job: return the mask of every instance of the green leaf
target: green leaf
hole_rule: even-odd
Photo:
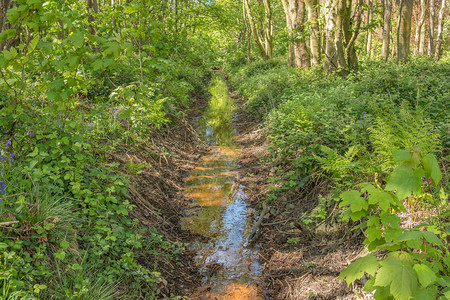
[[[431,177],[435,185],[439,185],[438,184],[442,179],[442,174],[435,156],[434,155],[430,153],[423,158],[423,167],[424,165],[425,174],[427,178]]]
[[[340,194],[341,199],[344,200],[340,203],[339,207],[341,207],[349,205],[352,212],[355,212],[363,210],[368,208],[368,204],[366,199],[360,197],[360,192],[356,191],[352,190],[354,191],[347,191]]]
[[[72,43],[74,47],[79,48],[80,48],[83,46],[84,42],[84,35],[80,32],[76,32],[74,33],[68,37],[68,40]]]
[[[394,170],[384,190],[391,191],[396,191],[396,194],[399,199],[403,199],[413,194],[420,193],[422,184],[422,180],[423,170],[417,169],[413,171],[401,166]]]
[[[33,151],[33,152],[30,153],[26,156],[29,157],[34,157],[38,155],[39,151],[37,147],[35,147]]]
[[[348,285],[355,280],[360,278],[366,273],[373,275],[376,271],[378,267],[378,260],[373,254],[369,254],[369,255],[362,257],[358,259],[354,262],[350,264],[347,268],[340,273],[338,279],[341,280],[345,278]]]
[[[409,149],[407,150],[399,150],[394,152],[393,155],[394,162],[402,162],[411,160],[411,150]]]
[[[415,264],[414,267],[413,267],[417,275],[419,281],[422,286],[425,287],[436,281],[436,275],[427,265],[421,264]]]
[[[390,286],[390,291],[394,298],[400,300],[408,300],[413,295],[417,288],[417,275],[407,259],[402,259],[402,257],[396,253],[396,255],[392,255],[380,262],[381,266],[377,273],[375,281],[375,286],[385,287]]]
[[[393,202],[393,198],[391,194],[387,192],[378,190],[374,190],[368,198],[369,204],[378,204],[383,211],[387,211],[390,207]]]
[[[65,258],[66,254],[61,248],[59,251],[55,253],[55,257],[60,260],[64,260]]]
[[[18,53],[17,54],[17,50],[13,47],[11,47],[10,50],[5,50],[2,52],[5,59],[9,61],[10,60],[11,60],[16,57]]]
[[[61,245],[62,249],[67,250],[70,245],[70,243],[64,240],[60,242],[60,247]]]

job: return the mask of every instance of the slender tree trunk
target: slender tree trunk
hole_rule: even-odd
[[[408,58],[410,51],[410,43],[411,27],[411,23],[413,4],[414,0],[401,0],[400,8],[399,21],[398,37],[397,38],[398,42],[397,49],[398,47],[397,54],[398,62],[402,62]]]
[[[442,0],[441,7],[439,12],[438,29],[436,40],[435,55],[435,59],[438,60],[440,59],[442,52],[442,43],[443,25],[444,15],[446,4],[446,0]]]
[[[389,54],[390,43],[391,25],[391,20],[392,4],[392,0],[383,0],[383,19],[382,40],[382,45],[381,56],[384,61],[388,60]]]
[[[248,19],[250,26],[252,34],[252,35],[259,50],[263,59],[268,59],[270,58],[267,54],[265,47],[265,44],[259,33],[256,28],[256,25],[253,18],[248,1],[249,0],[243,0]]]
[[[425,54],[426,44],[426,30],[427,30],[426,26],[426,22],[424,20],[424,23],[421,28],[420,35],[420,37],[418,55],[423,55]]]
[[[337,61],[335,43],[336,13],[336,7],[338,0],[325,0],[325,53],[325,69],[329,74],[337,69]]]
[[[308,15],[308,20],[310,24],[310,38],[311,60],[311,66],[315,66],[319,65],[321,60],[320,45],[320,38],[319,33],[320,35],[318,20],[318,15],[317,8],[318,0],[304,0],[307,7]]]
[[[415,38],[414,51],[414,55],[420,55],[420,46],[422,41],[421,40],[422,36],[421,35],[422,30],[425,20],[427,0],[421,0],[420,3],[421,10],[419,19],[416,25]]]
[[[372,30],[370,29],[367,30],[366,49],[366,53],[369,59],[371,58],[372,46]],[[373,5],[372,0],[369,0],[368,5],[369,6],[367,14],[367,26],[371,24],[373,17]]]
[[[343,43],[344,43],[344,32],[343,28],[345,15],[346,0],[338,0],[337,7],[335,35],[335,41],[334,39],[336,50],[337,62],[341,72],[342,76],[347,76],[348,72]]]
[[[294,38],[293,33],[293,23],[290,10],[290,3],[287,2],[287,0],[282,0],[282,2],[283,8],[285,12],[286,26],[289,32],[288,51],[288,62],[289,66],[294,67],[295,65],[295,55],[293,41]]]
[[[297,68],[307,68],[310,66],[310,62],[309,55],[307,50],[306,43],[304,38],[297,38],[294,44],[294,48],[296,60],[296,64]],[[297,10],[295,24],[295,28],[297,33],[302,36],[304,35],[304,30],[305,8],[305,2],[302,0],[298,0]]]
[[[354,70],[358,70],[358,59],[354,45],[359,34],[362,20],[363,6],[363,0],[359,0],[356,5],[354,15],[356,15],[356,22],[355,26],[351,27],[352,5],[351,0],[347,5],[347,20],[348,28],[346,34],[346,44],[345,51],[348,65],[349,69]]]
[[[429,36],[428,51],[428,55],[431,56],[433,55],[434,43],[434,30],[435,6],[435,0],[430,0],[430,5],[429,9],[430,13],[429,20]]]
[[[247,64],[250,64],[251,62],[251,32],[248,26],[248,24],[245,9],[245,4],[243,3],[242,11],[243,15],[243,20],[245,27],[245,32],[247,44]]]
[[[270,0],[263,0],[264,7],[265,13],[264,18],[265,16],[265,48],[266,54],[268,58],[272,58],[273,56],[273,26],[272,13],[270,4]]]

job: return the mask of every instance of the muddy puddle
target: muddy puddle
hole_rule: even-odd
[[[263,299],[257,293],[256,284],[262,268],[258,261],[258,250],[253,247],[246,247],[246,240],[254,219],[252,210],[247,206],[245,193],[242,186],[236,183],[238,174],[236,170],[239,166],[236,162],[241,148],[232,141],[236,132],[231,123],[235,106],[234,101],[229,97],[226,83],[217,76],[212,82],[210,89],[212,97],[199,122],[199,132],[211,146],[211,151],[202,157],[198,167],[194,169],[186,180],[185,193],[196,201],[198,207],[187,212],[183,222],[183,227],[201,235],[209,238],[209,243],[193,242],[191,246],[197,253],[197,262],[203,276],[203,289],[202,298],[209,299]]]

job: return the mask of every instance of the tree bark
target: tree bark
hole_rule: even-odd
[[[414,51],[414,55],[420,55],[420,46],[422,41],[420,40],[423,38],[421,34],[423,26],[424,25],[427,5],[427,1],[425,0],[421,0],[420,3],[421,10],[419,19],[416,25],[415,38]]]
[[[435,6],[435,0],[430,0],[430,5],[429,9],[430,13],[429,20],[429,36],[428,51],[428,55],[431,56],[433,55],[434,43],[434,30]]]
[[[441,56],[442,52],[442,43],[443,25],[444,15],[446,4],[446,0],[442,0],[441,7],[439,12],[438,29],[436,40],[435,55],[435,60],[439,60]]]
[[[273,36],[272,18],[269,0],[264,0],[264,8],[265,12],[264,21],[264,30],[262,36],[257,29],[251,10],[248,0],[243,0],[245,10],[247,14],[247,18],[249,22],[252,34],[252,35],[259,50],[263,59],[267,59],[272,58],[273,54],[273,47],[272,34]]]
[[[320,45],[320,35],[318,20],[318,15],[317,8],[318,0],[304,0],[307,7],[308,15],[308,20],[310,24],[310,38],[311,60],[311,66],[315,66],[319,65],[321,60]]]
[[[303,36],[304,30],[305,8],[305,4],[304,0],[282,0],[282,2],[286,17],[286,24],[288,28],[289,32],[289,65],[294,67],[294,65],[298,68],[302,67],[305,68],[309,67],[309,55],[307,51],[306,42],[302,36],[299,40],[298,35]]]
[[[335,43],[334,38],[335,40],[335,35],[336,11],[336,7],[338,0],[325,0],[325,40],[324,38],[325,44],[325,69],[329,74],[337,69],[337,61]]]
[[[388,60],[389,55],[390,41],[391,23],[392,1],[393,0],[383,0],[383,18],[382,39],[382,45],[381,56],[384,61]]]
[[[399,25],[397,41],[398,41],[397,50],[397,56],[398,62],[404,61],[408,58],[410,51],[411,22],[413,5],[414,0],[401,0],[400,8],[399,21]]]
[[[372,46],[372,31],[370,28],[367,30],[366,49],[366,53],[369,59],[371,58]],[[369,0],[368,5],[369,6],[367,14],[367,25],[368,27],[371,23],[373,18],[373,5],[372,0]]]
[[[265,25],[265,48],[266,54],[268,58],[272,58],[273,56],[273,26],[272,13],[270,4],[270,0],[263,0],[265,14],[264,16],[265,22],[264,27]]]
[[[296,67],[298,68],[302,67],[303,68],[308,68],[310,65],[310,60],[305,41],[304,36],[304,30],[305,8],[305,4],[304,0],[298,0],[297,5],[297,10],[296,17],[294,25],[295,31],[296,29],[297,35],[301,35],[301,39],[297,37],[294,43],[294,48],[296,60]]]

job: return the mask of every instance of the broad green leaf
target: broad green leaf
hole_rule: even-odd
[[[7,61],[4,57],[3,54],[0,53],[0,68],[6,68],[8,66],[8,62]]]
[[[374,275],[378,267],[378,260],[373,254],[369,254],[369,255],[362,257],[358,259],[354,262],[350,264],[347,268],[340,273],[338,279],[341,280],[345,278],[348,285],[355,280],[360,278],[366,273],[371,274],[369,275]]]
[[[367,200],[361,197],[359,192],[354,190],[352,191],[348,191],[341,193],[340,197],[343,201],[341,202],[339,206],[341,207],[349,205],[351,209],[352,212],[355,212],[363,210],[368,208],[368,205]]]
[[[73,45],[73,46],[77,48],[81,48],[83,46],[84,42],[84,36],[82,33],[78,31],[69,36],[68,39]]]
[[[377,300],[388,300],[393,299],[390,293],[390,291],[388,287],[376,287],[376,290],[374,294],[374,299]]]
[[[381,239],[382,235],[382,233],[381,229],[374,227],[370,227],[366,229],[365,233],[369,242],[372,242],[378,239]]]
[[[434,300],[436,299],[436,295],[435,291],[428,289],[427,290],[423,289],[419,289],[415,294],[412,300]]]
[[[59,251],[55,253],[55,257],[60,260],[64,260],[65,258],[66,254],[61,248]]]
[[[5,59],[9,61],[10,60],[14,59],[17,55],[18,54],[16,49],[13,47],[11,47],[10,50],[5,50],[2,52]]]
[[[428,231],[422,231],[423,236],[426,240],[432,244],[442,247],[444,247],[444,246],[443,242],[439,239],[435,233]]]
[[[418,279],[420,283],[423,287],[427,287],[430,284],[436,281],[436,275],[427,265],[421,264],[415,264],[414,267],[413,267],[417,275]]]
[[[417,169],[413,171],[409,169],[400,167],[396,169],[392,174],[384,190],[391,191],[396,191],[396,194],[399,199],[403,199],[411,195],[411,194],[415,194],[420,193],[422,184],[422,180],[423,170]]]
[[[393,198],[390,193],[383,191],[378,190],[374,190],[368,198],[369,204],[378,204],[383,211],[387,211],[390,207],[393,202]]]
[[[66,250],[70,245],[70,243],[64,240],[60,242],[60,247],[61,245],[62,249]]]
[[[402,162],[411,160],[411,150],[409,149],[407,150],[399,150],[394,152],[393,155],[394,162]]]
[[[397,257],[392,255],[380,262],[381,266],[377,273],[375,281],[375,286],[385,287],[390,286],[390,291],[394,298],[400,300],[408,300],[415,292],[417,288],[417,276],[409,261],[406,259],[402,259],[400,255]]]
[[[423,167],[424,165],[425,174],[427,178],[431,177],[435,185],[439,185],[438,184],[442,179],[442,174],[435,156],[434,155],[430,153],[423,158]]]

